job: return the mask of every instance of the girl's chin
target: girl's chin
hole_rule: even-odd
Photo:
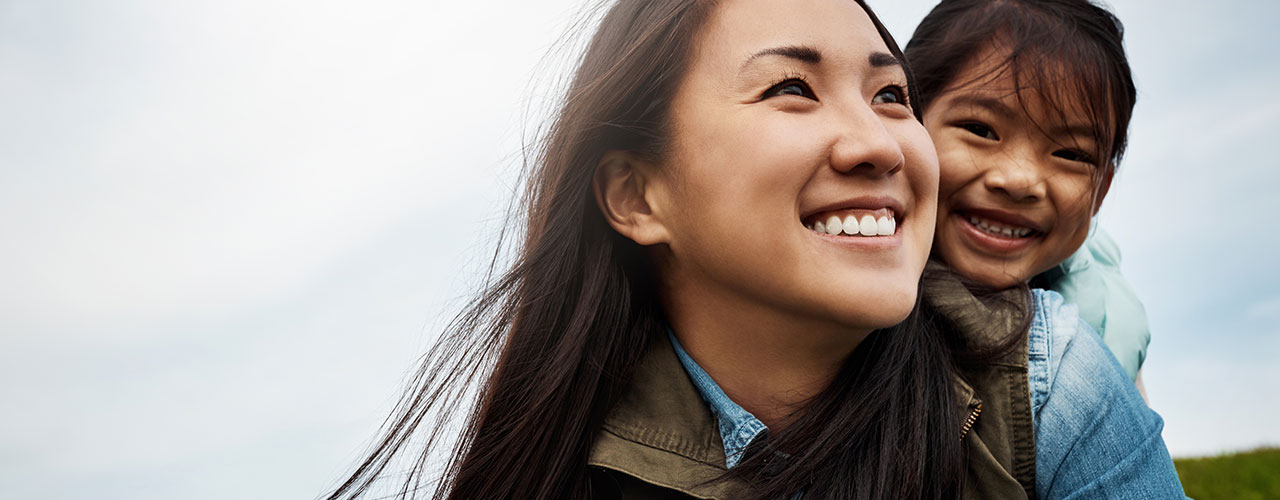
[[[964,278],[976,284],[996,290],[1000,290],[1014,287],[1029,280],[1031,276],[1021,270],[1028,267],[1016,260],[990,262],[990,258],[967,255],[963,252],[956,252],[958,257],[946,259],[950,267]]]

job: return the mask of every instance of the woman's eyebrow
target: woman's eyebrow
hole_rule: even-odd
[[[874,68],[880,68],[896,66],[902,67],[902,63],[900,59],[892,54],[884,52],[875,52],[870,55],[869,60],[870,66]]]
[[[752,63],[758,59],[769,56],[777,56],[787,58],[814,65],[821,63],[823,56],[820,50],[813,47],[800,45],[767,48],[757,52],[746,59],[740,67],[740,71],[744,70]],[[904,63],[896,56],[886,52],[872,52],[868,59],[868,64],[873,68],[902,67]]]
[[[782,46],[780,47],[768,48],[755,53],[746,59],[740,67],[740,71],[759,58],[769,56],[778,56],[792,59],[809,64],[817,64],[821,62],[823,57],[820,51],[815,48],[807,46]]]

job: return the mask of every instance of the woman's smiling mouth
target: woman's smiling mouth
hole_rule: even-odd
[[[874,247],[886,245],[894,246],[902,240],[901,230],[907,214],[903,204],[895,196],[865,196],[828,203],[806,212],[799,221],[805,228],[817,235],[843,242],[860,242]]]
[[[893,209],[883,208],[876,210],[866,210],[856,209],[822,212],[806,218],[804,225],[809,229],[817,233],[835,236],[858,236],[862,237],[893,236],[897,231],[897,222]]]

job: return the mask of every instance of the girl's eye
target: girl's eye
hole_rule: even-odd
[[[1091,164],[1095,164],[1095,161],[1091,155],[1078,150],[1068,149],[1059,150],[1052,153],[1053,156],[1071,161]]]
[[[908,100],[905,88],[898,85],[891,85],[881,90],[873,97],[872,102],[878,104],[901,104],[906,105]]]
[[[768,98],[778,96],[791,95],[798,96],[814,100],[818,99],[807,83],[802,80],[792,78],[779,83],[771,87],[764,93],[763,97]]]
[[[999,140],[999,138],[995,132],[989,127],[980,123],[965,123],[958,126],[977,136],[990,140]]]

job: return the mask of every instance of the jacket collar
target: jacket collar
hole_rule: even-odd
[[[766,425],[731,399],[710,376],[683,348],[675,334],[668,327],[667,336],[679,361],[702,399],[706,402],[717,424],[724,450],[726,467],[731,469],[740,461],[750,443],[768,431]]]
[[[655,335],[650,348],[638,366],[629,389],[614,406],[597,435],[589,460],[589,465],[615,470],[652,484],[672,489],[702,499],[731,498],[745,486],[739,481],[713,481],[726,472],[725,455],[716,420],[701,397],[678,359],[667,335]]]

